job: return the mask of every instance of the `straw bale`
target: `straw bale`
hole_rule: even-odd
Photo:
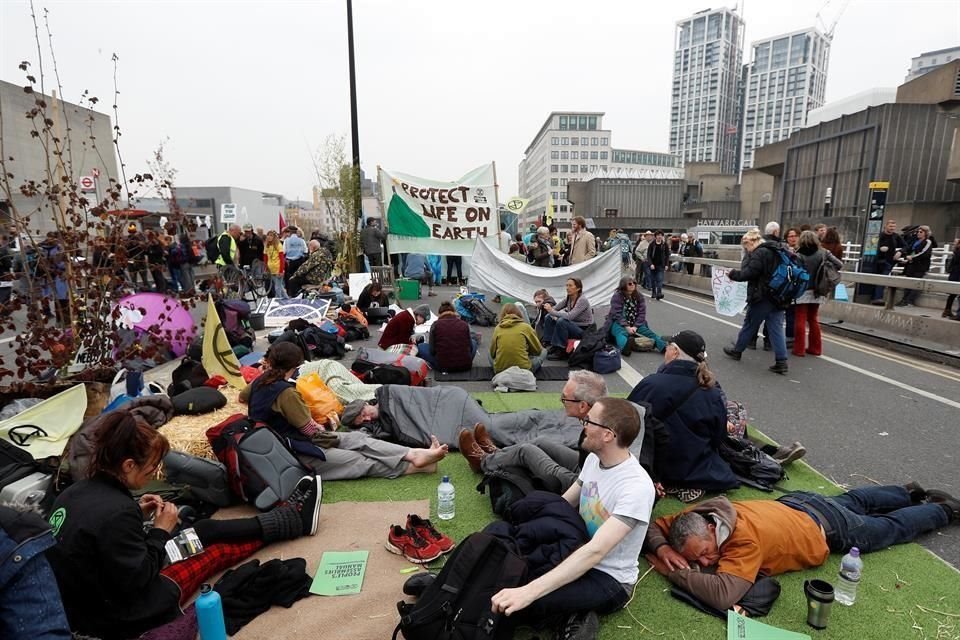
[[[227,399],[227,404],[222,408],[210,413],[198,415],[184,415],[176,416],[160,428],[170,443],[171,449],[184,452],[196,456],[216,460],[205,434],[206,430],[236,413],[246,414],[248,407],[238,401],[239,390],[229,387],[220,390]]]

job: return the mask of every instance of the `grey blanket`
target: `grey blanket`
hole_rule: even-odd
[[[431,433],[452,449],[458,448],[459,433],[464,429],[472,429],[476,423],[483,423],[494,441],[501,447],[524,442],[543,436],[573,448],[577,446],[582,427],[577,419],[566,416],[563,411],[549,411],[533,410],[505,413],[488,413],[464,390],[456,386],[414,387],[395,385],[384,385],[375,392],[381,417],[378,425],[371,430],[371,435],[411,447],[428,447]]]

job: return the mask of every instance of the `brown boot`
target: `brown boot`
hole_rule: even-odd
[[[499,450],[498,448],[489,435],[485,427],[482,423],[476,423],[473,433],[476,442],[485,453],[493,453]]]
[[[460,452],[466,459],[471,469],[476,473],[481,473],[481,462],[485,454],[476,441],[472,432],[468,430],[462,430],[459,436],[459,448]]]

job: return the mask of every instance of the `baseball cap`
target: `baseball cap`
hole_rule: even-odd
[[[684,330],[671,337],[668,342],[674,344],[682,351],[690,357],[699,362],[706,360],[707,356],[705,342],[701,336],[695,332],[690,330]]]
[[[246,230],[252,231],[254,228],[252,224],[248,223],[246,224],[244,224],[242,228],[244,231],[248,231]]]

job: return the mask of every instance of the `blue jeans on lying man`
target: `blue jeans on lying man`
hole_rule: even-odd
[[[567,344],[567,340],[571,338],[575,339],[583,336],[584,329],[578,325],[564,318],[557,318],[553,316],[546,316],[544,324],[542,343],[565,349]]]
[[[424,342],[418,345],[418,357],[426,361],[430,368],[436,370],[440,370],[437,363],[436,356],[433,352],[428,342]],[[471,361],[478,350],[478,342],[476,338],[472,337],[470,338],[471,348]]]
[[[871,486],[854,489],[842,495],[829,497],[807,492],[793,492],[780,497],[778,501],[790,507],[808,514],[824,529],[828,546],[832,552],[845,552],[855,545],[863,553],[881,550],[894,545],[912,541],[922,534],[946,526],[950,520],[945,509],[939,504],[914,504],[907,489],[901,486]]]
[[[636,330],[636,335],[644,336],[654,341],[656,350],[662,353],[668,344],[657,334],[650,329],[646,324],[635,326]],[[628,333],[628,329],[617,323],[611,325],[610,333],[616,344],[618,349],[622,351],[626,345],[629,338],[633,337]]]

